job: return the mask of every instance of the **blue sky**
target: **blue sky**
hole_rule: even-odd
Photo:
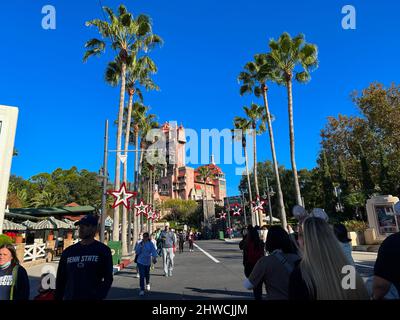
[[[294,35],[300,32],[304,33],[308,42],[318,44],[320,65],[307,85],[294,85],[294,107],[297,168],[313,168],[319,148],[319,133],[328,116],[357,113],[349,97],[352,90],[361,90],[376,80],[387,85],[398,80],[399,22],[400,3],[392,0],[373,1],[361,0],[342,1],[294,0],[280,1],[262,0],[210,1],[155,0],[141,1],[123,1],[131,12],[148,14],[153,18],[155,32],[162,36],[166,44],[152,53],[160,71],[154,78],[162,91],[145,94],[145,101],[159,117],[160,121],[174,120],[196,130],[204,128],[231,128],[233,116],[242,115],[241,107],[257,99],[250,97],[240,97],[236,78],[242,67],[256,53],[267,51],[269,38],[277,38],[284,30]],[[119,89],[108,87],[103,80],[105,64],[111,59],[112,50],[106,56],[89,60],[87,64],[82,63],[84,41],[97,35],[94,30],[84,26],[85,21],[102,16],[98,0],[73,1],[49,0],[0,1],[0,37],[1,41],[0,60],[0,104],[18,106],[20,110],[16,142],[20,155],[13,160],[12,173],[28,178],[40,172],[49,172],[58,167],[67,168],[72,166],[97,171],[102,163],[104,119],[114,120],[117,115]],[[285,88],[271,85],[269,95],[271,112],[275,115],[274,130],[279,163],[290,168],[286,95]],[[341,28],[342,6],[352,4],[357,9],[357,30],[345,30]],[[57,30],[43,30],[41,8],[48,3],[57,9]],[[235,165],[220,165],[227,175],[229,195],[236,194],[240,177],[234,175]],[[258,139],[259,160],[270,159],[269,143],[266,135]],[[102,0],[102,4],[115,8],[122,1]],[[115,127],[111,128],[110,144],[115,146]],[[110,164],[115,164],[110,156]]]

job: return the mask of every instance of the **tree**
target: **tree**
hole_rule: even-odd
[[[287,90],[289,122],[289,128],[290,148],[292,171],[293,171],[296,200],[298,205],[302,205],[301,195],[297,169],[295,158],[295,142],[294,131],[293,108],[292,83],[294,79],[300,83],[307,83],[310,79],[310,72],[317,67],[318,61],[317,47],[313,44],[305,43],[304,35],[300,34],[293,38],[286,32],[279,37],[278,41],[270,40],[269,45],[271,50],[270,55],[272,64],[274,81],[278,84],[286,86]],[[299,65],[303,68],[298,71],[294,69]]]
[[[243,108],[247,117],[247,120],[252,130],[253,138],[253,145],[254,163],[253,167],[254,175],[254,179],[256,191],[256,198],[260,196],[257,172],[257,142],[256,144],[257,138],[257,134],[261,134],[265,132],[266,128],[265,127],[265,123],[264,108],[254,103],[253,103],[250,108],[245,106]],[[259,211],[257,217],[258,219],[257,224],[261,226],[263,224],[262,219],[262,213],[263,212]]]
[[[324,200],[324,208],[327,212],[329,214],[335,214],[336,212],[336,204],[334,196],[334,186],[327,157],[325,153],[323,151],[321,157],[323,158],[319,161],[321,162],[320,166],[322,170],[321,171],[323,188]]]
[[[157,69],[155,63],[147,56],[143,56],[137,59],[135,52],[127,64],[126,85],[126,90],[129,95],[128,107],[124,110],[123,125],[125,139],[124,152],[126,157],[123,166],[123,182],[127,185],[128,153],[127,152],[130,140],[130,136],[132,121],[133,96],[136,91],[141,102],[143,98],[140,88],[135,86],[139,85],[144,87],[148,90],[158,88],[151,79],[149,75],[151,73],[156,73]],[[125,255],[128,253],[127,240],[131,238],[131,233],[130,229],[131,223],[131,217],[130,212],[128,220],[128,216],[127,208],[123,207],[122,220],[122,228],[121,232],[122,236],[122,254]],[[122,64],[118,57],[116,61],[110,62],[106,71],[106,81],[112,85],[116,86],[119,82],[121,74]],[[134,231],[134,240],[137,236]],[[124,236],[128,234],[128,238]]]
[[[197,202],[193,200],[172,199],[168,199],[162,203],[162,208],[165,209],[169,209],[171,213],[169,215],[166,220],[178,221],[182,223],[183,223],[187,222],[190,216],[197,210],[198,206]]]
[[[108,21],[96,19],[86,22],[86,26],[95,26],[104,40],[94,38],[86,42],[85,47],[87,50],[83,58],[84,62],[91,56],[97,56],[104,52],[106,47],[106,42],[109,41],[111,46],[114,50],[118,50],[118,59],[121,65],[121,81],[118,120],[117,141],[117,149],[115,179],[115,190],[120,188],[120,153],[122,141],[122,131],[123,113],[126,84],[126,70],[127,64],[143,50],[145,52],[156,44],[161,43],[161,38],[153,34],[151,22],[149,17],[145,15],[140,15],[135,19],[131,13],[129,13],[124,5],[119,5],[117,16],[109,7],[103,7],[103,9],[108,15]],[[119,241],[119,207],[116,207],[114,213],[113,241]]]
[[[203,196],[203,211],[206,211],[207,211],[207,212],[203,212],[203,220],[205,224],[206,224],[208,220],[208,204],[206,185],[208,180],[211,180],[215,178],[215,172],[207,165],[198,168],[197,171],[198,174],[197,177],[201,182],[203,182],[204,187]],[[204,208],[207,208],[207,210],[204,210]],[[205,199],[205,204],[204,202]]]
[[[280,179],[277,159],[276,155],[274,137],[272,125],[272,117],[269,108],[267,93],[268,90],[267,81],[274,79],[274,74],[275,70],[273,66],[271,56],[264,54],[259,54],[254,56],[254,61],[249,62],[245,65],[244,70],[239,75],[238,80],[242,82],[242,85],[240,90],[240,94],[243,95],[247,93],[254,93],[255,97],[260,97],[262,94],[266,115],[266,119],[270,141],[270,145],[273,162],[278,200],[279,211],[283,227],[286,228],[286,215],[284,202]]]
[[[234,119],[234,123],[233,138],[236,139],[240,139],[242,144],[242,148],[244,152],[246,172],[247,182],[247,188],[249,196],[250,207],[252,222],[252,226],[256,225],[255,218],[253,210],[253,206],[252,204],[253,200],[250,179],[250,174],[248,166],[247,144],[246,135],[249,129],[250,129],[250,125],[249,123],[245,118],[241,117],[235,117]]]

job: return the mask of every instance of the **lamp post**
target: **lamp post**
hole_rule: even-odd
[[[105,125],[104,147],[104,151],[103,166],[100,170],[100,175],[99,177],[103,179],[103,189],[101,205],[101,221],[100,240],[103,244],[105,240],[105,230],[106,208],[107,187],[108,181],[108,171],[107,167],[108,163],[108,120],[106,120]]]

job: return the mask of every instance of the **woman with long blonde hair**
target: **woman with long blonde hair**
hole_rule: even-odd
[[[363,281],[353,266],[350,265],[343,252],[336,238],[332,229],[326,221],[317,217],[309,217],[304,220],[299,236],[299,242],[302,253],[302,260],[298,266],[291,275],[289,283],[289,299],[300,300],[358,300],[369,299],[368,294]]]

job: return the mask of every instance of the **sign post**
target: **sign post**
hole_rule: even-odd
[[[0,233],[2,233],[5,211],[8,188],[14,146],[15,134],[17,125],[18,113],[18,108],[0,105]]]

